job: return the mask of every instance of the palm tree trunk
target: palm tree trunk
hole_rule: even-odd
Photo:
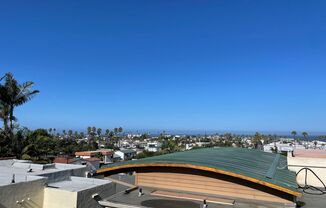
[[[9,129],[8,124],[8,118],[5,116],[3,119],[3,123],[5,132],[8,132],[8,127]]]

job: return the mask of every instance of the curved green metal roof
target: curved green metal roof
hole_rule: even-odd
[[[103,167],[96,172],[101,173],[129,166],[134,167],[141,163],[143,168],[147,164],[159,164],[178,164],[198,166],[210,168],[227,172],[258,180],[260,184],[265,185],[264,182],[289,190],[290,194],[299,196],[301,194],[297,191],[296,176],[295,172],[292,172],[287,169],[287,157],[277,154],[269,153],[257,150],[241,148],[205,148],[201,149],[187,151],[151,157],[142,159],[116,163]]]

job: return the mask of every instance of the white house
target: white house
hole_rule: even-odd
[[[128,160],[134,158],[137,154],[137,152],[135,150],[131,149],[121,149],[123,150],[119,150],[114,153],[119,156],[122,160]]]
[[[159,152],[161,150],[162,144],[159,142],[150,142],[145,146],[145,150],[149,152]]]

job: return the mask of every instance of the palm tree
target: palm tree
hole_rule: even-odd
[[[89,126],[88,128],[87,126],[87,134],[90,135],[92,130],[93,129]]]
[[[94,125],[91,129],[91,134],[89,139],[89,143],[93,148],[94,150],[96,148],[97,144],[95,140],[96,128]]]
[[[74,138],[77,139],[79,138],[79,134],[78,131],[75,131],[74,134]]]
[[[105,134],[106,138],[105,136],[106,145],[110,144],[109,143],[109,139],[111,131],[108,129],[105,130]]]
[[[113,133],[114,131],[114,138],[115,144],[119,146],[118,144],[119,142],[118,143],[119,140],[117,136],[117,134],[119,131],[119,129],[118,128],[114,128]]]
[[[114,128],[114,134],[117,134],[118,132],[118,128]]]
[[[13,130],[13,123],[16,119],[14,116],[14,111],[15,107],[22,105],[30,100],[34,97],[34,95],[38,94],[40,92],[37,90],[32,90],[34,83],[30,81],[20,84],[14,78],[12,74],[10,73],[6,73],[5,76],[0,79],[0,81],[4,80],[4,85],[0,84],[0,95],[1,105],[5,107],[4,108],[6,113],[6,117],[9,118],[9,129],[11,133]],[[8,129],[8,123],[6,123],[4,127]]]
[[[94,136],[96,132],[96,127],[94,126],[93,126],[91,131]]]
[[[255,149],[260,149],[262,148],[262,144],[261,139],[262,141],[262,135],[259,133],[257,131],[252,140],[252,142],[253,144]]]
[[[102,133],[102,129],[100,128],[98,128],[97,131],[97,135],[100,137]]]
[[[291,133],[293,136],[294,140],[295,140],[297,133],[296,131],[292,131]]]
[[[73,135],[73,131],[72,130],[68,130],[68,135],[70,140],[72,136]]]
[[[305,140],[307,140],[308,136],[308,133],[306,132],[302,132],[302,134]]]
[[[123,128],[121,127],[119,127],[118,130],[119,133],[122,133],[123,132]]]
[[[108,135],[109,137],[110,132],[109,128],[108,130],[107,128],[105,132],[107,133],[105,133],[107,137]]]

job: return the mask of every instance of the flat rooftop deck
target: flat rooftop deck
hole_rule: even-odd
[[[15,183],[37,180],[44,178],[43,175],[54,173],[67,170],[71,170],[84,168],[85,166],[81,165],[59,164],[47,164],[49,165],[34,164],[27,161],[15,160],[1,160],[0,163],[0,186],[2,186],[11,184],[11,179],[12,181],[13,174],[15,174]]]
[[[11,183],[13,174],[3,170],[5,168],[1,168],[0,166],[0,187],[3,186],[13,184]],[[15,174],[15,183],[25,182],[32,181],[40,180],[45,178],[46,177],[37,176],[27,175],[19,174]]]
[[[164,197],[154,196],[150,193],[154,190],[147,189],[143,189],[144,195],[138,198],[138,191],[134,191],[127,194],[121,192],[117,194],[105,199],[106,200],[112,202],[132,205],[139,206],[155,208],[197,208],[201,207],[202,203],[194,200],[176,199]],[[284,208],[284,206],[280,205],[261,203],[251,201],[239,200],[235,200],[235,204],[232,206],[213,203],[207,203],[209,208]],[[326,199],[326,195],[313,195],[303,194],[303,197],[299,198],[298,201],[303,203],[302,208],[320,208],[325,206]]]
[[[69,191],[74,192],[85,190],[96,187],[100,185],[103,185],[111,183],[111,181],[106,180],[108,181],[93,178],[89,178],[75,177],[72,176],[69,180],[62,181],[48,184],[48,187],[52,188],[56,188]]]
[[[149,207],[154,208],[198,208],[202,206],[202,202],[196,200],[192,200],[172,198],[166,197],[154,196],[150,194],[155,190],[149,189],[143,189],[144,195],[138,198],[138,191],[133,191],[128,194],[121,192],[117,194],[107,198],[103,201],[108,201],[112,202],[132,205],[137,206]],[[235,200],[235,205],[226,205],[214,203],[207,202],[209,208],[284,208],[284,206],[271,204],[261,203],[256,203],[252,201],[245,201]]]
[[[303,202],[303,204],[302,208],[320,208],[325,207],[326,199],[326,194],[322,195],[317,195],[303,194],[303,196],[299,198],[298,199],[299,202]]]
[[[185,208],[183,207],[192,208],[200,208],[201,202],[195,200],[177,199],[165,197],[151,195],[152,192],[158,190],[158,189],[143,188],[144,195],[138,198],[138,190],[133,191],[126,195],[123,191],[130,187],[124,187],[117,184],[121,192],[105,199],[106,200],[113,202],[138,206],[157,208]],[[235,204],[232,206],[212,203],[208,203],[209,208],[268,208],[285,208],[282,205],[268,204],[261,202],[257,202],[250,200],[245,200],[235,199]],[[297,199],[297,201],[302,202],[303,205],[302,208],[320,208],[325,206],[326,199],[326,195],[311,195],[303,193],[303,196]],[[112,175],[113,178],[132,184],[134,183],[134,176],[128,175]]]

